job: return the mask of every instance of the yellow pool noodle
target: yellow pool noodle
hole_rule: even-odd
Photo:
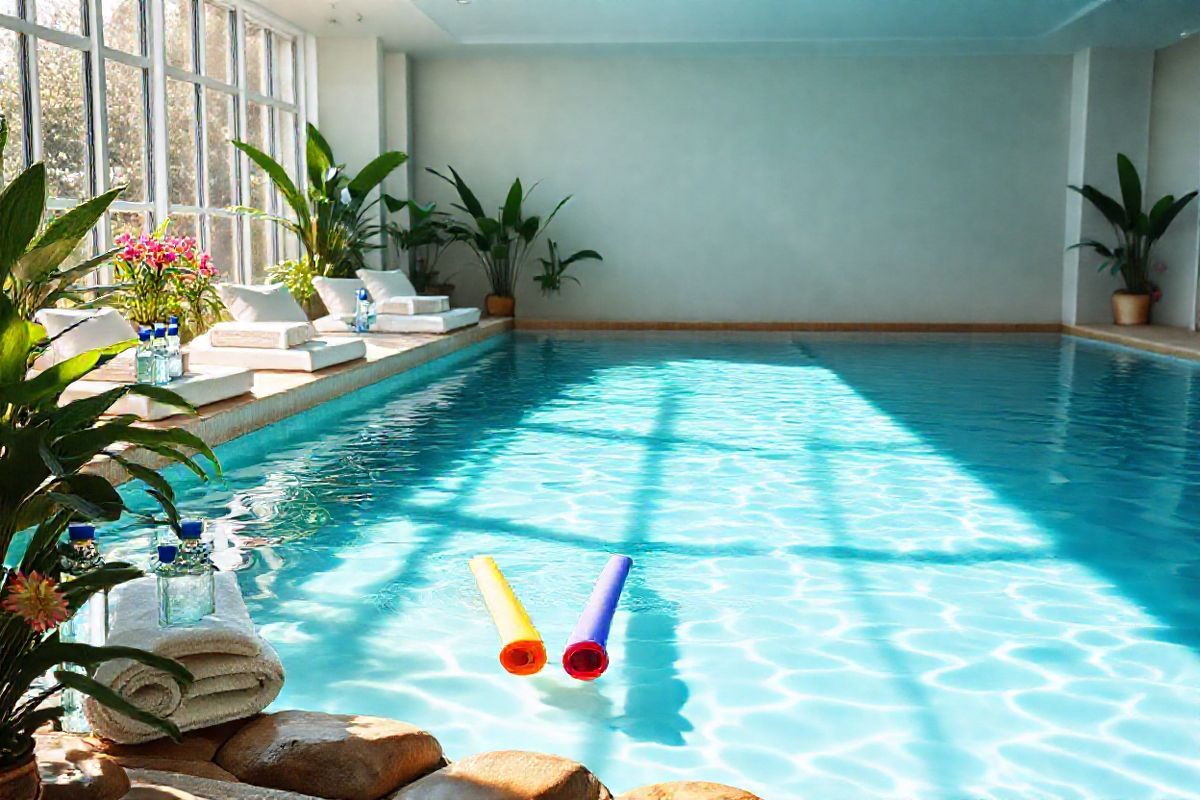
[[[546,651],[541,636],[533,625],[529,616],[494,561],[490,556],[477,556],[468,562],[500,638],[502,647],[499,657],[501,665],[510,673],[520,675],[531,675],[540,671],[547,661]]]

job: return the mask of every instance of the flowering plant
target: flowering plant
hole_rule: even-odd
[[[167,219],[151,233],[134,234],[122,233],[113,240],[118,249],[113,258],[114,276],[119,285],[107,302],[119,309],[133,322],[140,325],[149,325],[164,321],[171,315],[179,316],[184,328],[193,335],[200,333],[219,317],[221,306],[213,283],[218,275],[208,252],[200,250],[195,239],[189,236],[177,237],[165,233],[171,220]]]

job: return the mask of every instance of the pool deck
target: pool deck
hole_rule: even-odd
[[[1098,325],[1063,325],[1063,334],[1097,340],[1190,360],[1200,360],[1200,333],[1180,328],[1154,325],[1142,326],[1120,326],[1109,324]]]
[[[483,318],[478,325],[448,334],[373,334],[363,337],[367,343],[366,358],[311,373],[274,371],[255,371],[252,392],[237,398],[204,406],[196,417],[178,416],[145,424],[150,428],[179,427],[191,431],[213,447],[313,407],[511,330],[514,324],[510,318]],[[118,464],[105,457],[90,465],[89,470],[103,474],[116,484],[128,478]],[[161,468],[167,461],[138,447],[129,452],[137,461],[153,468]]]

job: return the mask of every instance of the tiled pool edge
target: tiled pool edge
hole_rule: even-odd
[[[1182,329],[1151,325],[1125,328],[1113,325],[1062,325],[1062,334],[1113,344],[1162,355],[1200,362],[1200,334]]]
[[[209,445],[215,447],[357,390],[398,375],[435,360],[512,331],[514,326],[511,318],[483,318],[477,326],[443,335],[373,335],[367,338],[368,352],[365,359],[329,368],[316,373],[256,372],[252,394],[208,406],[196,417],[178,417],[147,424],[152,427],[179,427],[197,435]],[[101,459],[89,466],[88,471],[103,475],[116,485],[129,479],[122,468],[111,459]],[[128,454],[138,462],[155,469],[167,466],[166,459],[136,447]]]

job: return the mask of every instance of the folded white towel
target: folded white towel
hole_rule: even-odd
[[[213,347],[233,347],[267,349],[287,349],[309,342],[314,336],[313,326],[307,322],[223,322],[213,325],[209,333],[209,340]]]
[[[270,704],[281,690],[284,678],[282,665],[272,647],[256,634],[233,573],[216,574],[215,614],[190,627],[159,627],[156,577],[145,577],[114,588],[110,598],[110,627],[108,644],[138,647],[179,661],[194,674],[196,681],[183,692],[168,674],[124,658],[100,665],[94,677],[140,708],[174,722],[183,732],[252,716]],[[84,711],[96,735],[125,745],[159,739],[164,735],[157,729],[109,710],[87,697]]]
[[[449,310],[449,296],[393,296],[378,302],[376,309],[379,314],[413,315],[439,313]]]

